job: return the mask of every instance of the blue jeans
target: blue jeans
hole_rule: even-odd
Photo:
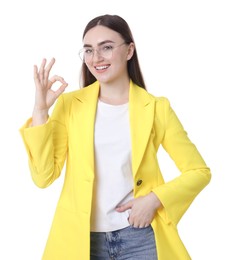
[[[154,233],[151,225],[145,228],[135,228],[131,226],[127,227],[123,229],[110,232],[91,232],[91,240],[90,260],[107,260],[111,259],[116,260],[157,260],[157,254]]]

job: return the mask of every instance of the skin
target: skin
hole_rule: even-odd
[[[131,59],[135,48],[134,43],[124,44],[113,50],[113,55],[109,60],[99,55],[97,51],[95,51],[92,59],[86,63],[87,66],[90,71],[100,83],[100,88],[99,99],[106,103],[117,105],[127,103],[129,95],[129,84],[130,80],[127,69],[127,61]],[[54,58],[47,64],[46,59],[43,59],[39,69],[36,65],[34,66],[35,98],[35,102],[32,117],[32,127],[46,123],[48,117],[48,113],[50,108],[61,94],[63,93],[68,85],[64,79],[57,75],[49,78],[50,72],[55,62]],[[116,211],[120,213],[130,209],[130,215],[128,219],[129,224],[137,228],[147,227],[152,221],[158,208],[162,206],[160,201],[156,195],[152,192],[148,194],[134,199],[124,204],[117,207]],[[115,47],[124,42],[124,41],[120,34],[106,27],[98,25],[87,32],[83,40],[83,44],[91,47],[97,49],[103,41],[110,41],[110,45]],[[56,91],[52,90],[52,85],[56,82],[60,82],[60,86]]]
[[[92,60],[86,63],[87,66],[90,71],[100,83],[100,91],[99,98],[103,101],[114,105],[128,102],[129,90],[129,83],[130,79],[127,70],[127,61],[132,57],[134,49],[134,43],[128,44],[130,45],[125,44],[113,50],[113,54],[110,59],[106,59],[95,52]],[[103,26],[96,26],[87,32],[83,40],[84,45],[88,45],[96,49],[102,42],[110,40],[111,41],[110,45],[116,46],[124,42],[123,38],[116,32]],[[98,70],[96,69],[102,66],[106,66],[107,68],[103,70]]]
[[[63,93],[65,89],[68,85],[62,77],[55,75],[49,79],[49,77],[50,71],[55,62],[56,61],[53,57],[47,66],[46,65],[47,61],[44,58],[39,69],[39,71],[37,65],[34,65],[34,75],[35,89],[36,87],[35,94],[35,102],[33,111],[32,116],[32,126],[35,126],[43,124],[47,121],[48,117],[48,112],[50,108],[54,103],[59,96]],[[60,82],[60,87],[55,91],[52,90],[52,85],[56,82]]]

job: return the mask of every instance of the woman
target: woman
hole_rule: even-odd
[[[48,77],[54,64],[53,58],[47,66],[45,58],[39,69],[35,65],[34,73],[36,92],[33,115],[20,130],[28,153],[30,170],[35,184],[43,188],[48,186],[59,176],[66,160],[66,173],[62,192],[57,207],[44,254],[43,259],[93,260],[108,259],[186,260],[190,257],[177,232],[177,224],[195,197],[210,181],[210,171],[194,145],[190,140],[166,98],[157,98],[147,92],[139,65],[135,44],[128,24],[120,16],[104,15],[95,18],[88,23],[83,34],[83,49],[79,52],[83,61],[82,70],[83,88],[73,92],[62,94],[68,85],[61,76]],[[165,183],[159,168],[156,154],[161,144],[180,170],[181,175],[169,182]],[[60,87],[56,92],[51,89],[56,80],[60,82]],[[57,101],[50,118],[48,114],[49,108]]]

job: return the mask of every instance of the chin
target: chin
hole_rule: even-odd
[[[108,78],[97,76],[99,77],[94,77],[100,82],[106,84],[106,83],[110,83],[112,80]]]

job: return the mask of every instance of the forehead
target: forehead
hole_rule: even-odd
[[[108,41],[108,40],[116,43],[120,41],[121,41],[122,38],[120,34],[115,31],[104,26],[98,25],[88,31],[85,35],[83,39],[83,43],[85,44],[94,45],[100,44],[101,42]]]

